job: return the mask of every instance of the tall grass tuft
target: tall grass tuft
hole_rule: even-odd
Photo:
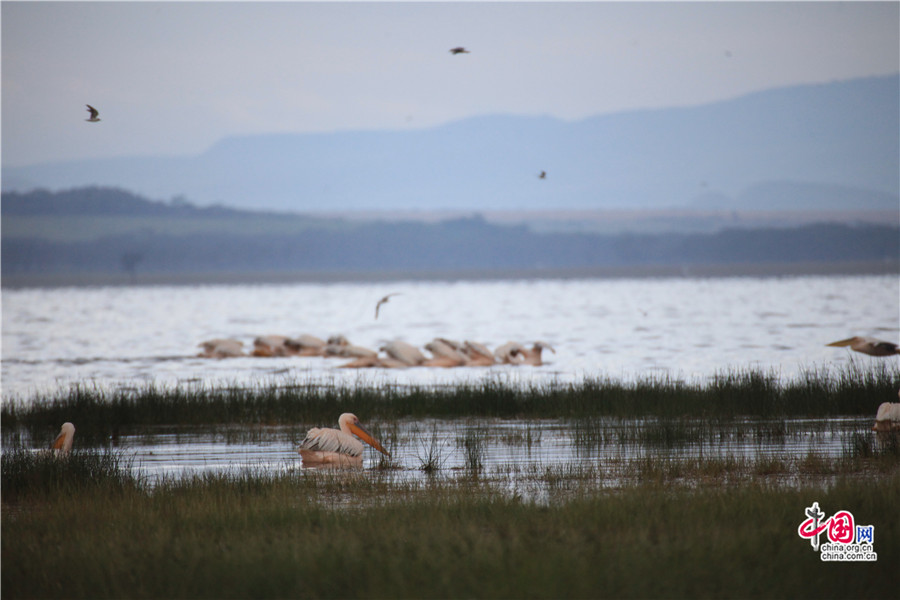
[[[133,474],[131,461],[119,453],[108,451],[73,451],[66,455],[59,455],[46,451],[33,452],[19,447],[2,453],[2,475],[0,481],[4,502],[16,503],[21,500],[76,493],[86,489],[102,490],[108,492],[120,492],[127,489],[137,489],[140,484],[139,478]]]
[[[487,433],[483,428],[477,427],[467,427],[464,436],[457,439],[457,445],[463,449],[464,453],[464,462],[466,470],[473,475],[479,475],[484,467],[484,463],[486,452],[486,437]]]
[[[446,461],[444,454],[444,443],[438,433],[437,424],[432,424],[432,430],[428,442],[424,442],[420,441],[417,456],[420,465],[420,469],[427,474],[434,474],[440,471],[443,467]]]

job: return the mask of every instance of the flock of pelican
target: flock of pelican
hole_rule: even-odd
[[[545,342],[537,341],[528,347],[518,342],[507,342],[492,351],[483,344],[471,341],[460,342],[443,338],[436,338],[423,346],[430,356],[426,355],[417,347],[401,340],[390,341],[376,350],[352,344],[341,334],[324,340],[308,333],[295,338],[279,335],[268,335],[255,338],[249,356],[264,357],[285,357],[294,356],[343,358],[352,359],[339,368],[359,368],[458,367],[490,366],[498,364],[542,366],[544,349],[555,353],[555,349]],[[246,356],[242,341],[229,338],[207,340],[199,344],[201,350],[198,356],[208,358],[225,358]]]
[[[424,346],[433,355],[429,359],[416,347],[401,341],[392,341],[379,349],[387,354],[383,357],[371,350],[352,345],[342,336],[335,336],[326,341],[310,335],[303,335],[297,338],[288,338],[284,336],[265,336],[254,339],[254,356],[338,356],[355,358],[342,367],[372,367],[447,366],[507,364],[541,364],[542,349],[554,350],[546,344],[537,341],[530,349],[511,341],[499,347],[492,352],[482,344],[468,341],[462,343],[438,338]],[[363,463],[364,442],[390,459],[390,454],[375,437],[362,426],[358,417],[351,413],[343,413],[338,420],[338,428],[311,428],[298,448],[304,466],[361,467]],[[898,345],[872,338],[854,337],[828,344],[828,346],[847,347],[854,351],[874,356],[887,356],[900,354]],[[878,408],[872,431],[879,432],[900,431],[900,402],[884,402]],[[230,339],[220,339],[202,342],[203,356],[217,357],[244,356],[241,341]],[[51,446],[51,451],[65,456],[73,446],[75,426],[66,421]]]

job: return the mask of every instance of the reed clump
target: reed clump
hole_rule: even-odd
[[[38,498],[66,496],[89,490],[116,494],[141,487],[140,476],[134,473],[131,460],[119,453],[108,451],[74,451],[62,456],[49,451],[34,452],[18,447],[3,452],[0,462],[3,471],[0,477],[0,488],[4,505],[29,501]]]
[[[51,439],[63,421],[77,423],[79,440],[98,444],[125,431],[152,426],[331,424],[341,412],[355,412],[368,422],[416,418],[460,418],[469,417],[590,419],[603,417],[676,419],[684,416],[714,420],[748,416],[773,419],[802,416],[873,415],[879,403],[895,399],[900,380],[898,364],[887,361],[863,367],[856,363],[836,370],[811,370],[800,378],[781,383],[774,374],[755,371],[721,373],[708,381],[688,381],[655,376],[628,382],[591,377],[578,382],[516,384],[496,378],[444,387],[325,385],[301,382],[260,385],[251,388],[187,386],[163,389],[152,385],[136,390],[110,390],[87,386],[75,386],[60,396],[4,401],[0,418],[5,437],[25,432],[34,440]]]

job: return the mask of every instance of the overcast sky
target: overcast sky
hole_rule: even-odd
[[[199,153],[221,138],[235,134],[428,127],[469,116],[489,114],[549,115],[568,120],[615,111],[705,103],[774,87],[897,73],[900,68],[900,3],[772,2],[643,3],[639,2],[516,3],[176,2],[2,2],[2,161],[8,167],[53,160],[124,155],[182,155]],[[101,123],[85,123],[87,103],[100,109]],[[447,50],[462,45],[472,52],[453,56]]]

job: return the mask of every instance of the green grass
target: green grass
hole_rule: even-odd
[[[388,422],[406,418],[453,418],[476,417],[524,418],[569,418],[584,422],[581,433],[589,441],[591,417],[656,418],[663,428],[657,434],[665,437],[664,425],[683,418],[726,420],[744,416],[772,419],[807,416],[872,415],[881,401],[895,399],[900,382],[900,369],[893,360],[866,367],[854,363],[837,370],[807,372],[804,376],[782,383],[774,374],[755,371],[724,373],[706,382],[649,377],[633,382],[586,378],[581,382],[519,385],[494,378],[449,387],[324,385],[299,382],[284,385],[264,384],[249,388],[207,388],[199,386],[165,389],[149,386],[136,391],[110,390],[78,385],[57,396],[4,401],[0,418],[5,438],[26,432],[36,440],[54,436],[62,422],[71,421],[77,426],[79,443],[98,443],[120,433],[152,426],[267,425],[334,422],[339,413],[353,411],[368,422]],[[677,442],[678,430],[670,432]]]
[[[113,463],[105,483],[92,483],[88,474],[73,477],[82,483],[57,487],[20,475],[34,468],[50,480],[72,477],[17,454],[3,461],[2,582],[3,598],[462,598],[575,598],[686,597],[747,598],[896,597],[900,556],[900,522],[895,517],[900,488],[900,469],[896,458],[840,459],[807,466],[804,459],[651,461],[630,470],[631,481],[610,489],[603,481],[609,465],[549,469],[525,474],[533,485],[551,494],[546,502],[527,500],[485,475],[436,478],[417,483],[395,477],[390,471],[325,472],[305,470],[216,474],[165,480],[151,487]],[[826,564],[796,532],[806,509],[815,500],[828,515],[840,510],[851,510],[858,524],[875,525],[876,564]],[[796,486],[775,484],[779,477],[798,468],[809,469],[809,479]],[[77,471],[98,458],[90,453],[75,452],[66,460]]]

